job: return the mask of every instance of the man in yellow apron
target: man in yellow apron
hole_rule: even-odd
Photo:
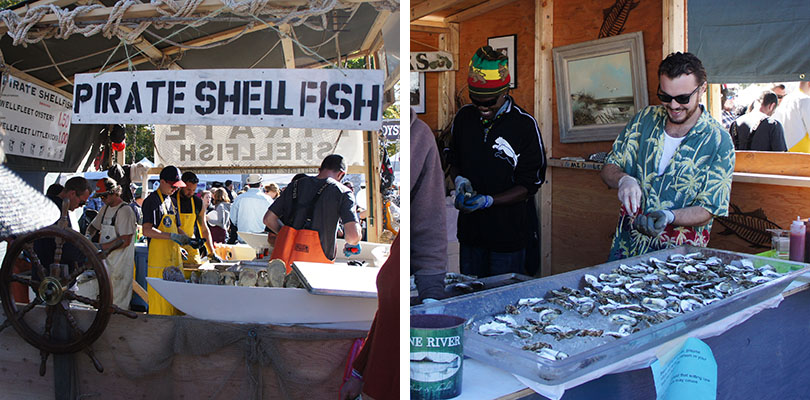
[[[206,211],[202,206],[202,199],[194,195],[198,184],[199,180],[195,173],[187,171],[182,174],[182,180],[185,186],[179,189],[175,194],[176,204],[179,211],[179,215],[181,226],[184,226],[193,237],[203,237],[208,248],[208,258],[213,262],[222,262],[215,254],[213,243],[206,219]],[[181,246],[187,253],[187,260],[184,261],[185,264],[200,265],[202,262],[199,250],[189,245]]]
[[[123,309],[128,309],[132,294],[133,266],[135,253],[134,236],[136,229],[136,217],[133,209],[121,197],[122,187],[110,178],[105,178],[98,181],[95,197],[100,197],[105,204],[90,224],[87,230],[88,237],[92,237],[99,231],[98,243],[103,251],[116,245],[115,241],[119,238],[123,239],[123,244],[108,254],[106,262],[112,288],[113,304]]]
[[[179,168],[172,166],[167,166],[160,172],[160,184],[157,190],[149,194],[142,204],[143,216],[143,235],[149,238],[148,253],[148,271],[147,276],[162,279],[164,268],[174,266],[182,269],[182,259],[180,245],[186,245],[190,243],[190,238],[180,227],[180,220],[175,206],[171,200],[171,196],[177,189],[184,186]],[[180,312],[169,303],[148,284],[149,314],[172,315],[180,315]]]

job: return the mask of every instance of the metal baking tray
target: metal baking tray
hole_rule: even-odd
[[[596,275],[610,271],[622,264],[633,265],[653,257],[665,259],[672,254],[684,254],[700,252],[708,257],[715,256],[728,263],[734,260],[749,259],[756,265],[770,264],[781,271],[792,270],[783,276],[664,322],[652,326],[620,339],[612,339],[581,351],[561,360],[553,361],[541,357],[496,337],[483,336],[470,329],[465,330],[464,354],[468,356],[518,375],[549,385],[561,384],[639,353],[662,344],[775,296],[797,277],[810,269],[807,264],[773,259],[728,251],[687,246],[683,246],[646,254],[642,256],[611,262],[552,276],[461,296],[439,302],[412,307],[411,314],[438,313],[456,315],[468,319],[477,320],[504,313],[505,306],[516,304],[520,298],[545,297],[548,291],[564,286],[581,289],[584,285],[583,277],[585,273]]]

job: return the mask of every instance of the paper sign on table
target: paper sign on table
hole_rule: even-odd
[[[675,351],[674,357],[661,357],[670,361],[655,360],[651,366],[658,400],[684,400],[705,399],[709,400],[716,399],[717,387],[717,365],[710,347],[702,341],[696,338],[688,338],[680,349]]]

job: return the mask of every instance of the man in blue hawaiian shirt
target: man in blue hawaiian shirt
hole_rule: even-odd
[[[646,107],[634,116],[614,143],[601,174],[603,180],[610,188],[618,188],[618,196],[622,206],[610,253],[611,260],[641,255],[647,252],[680,245],[707,246],[713,217],[727,215],[735,157],[733,144],[730,137],[720,124],[699,103],[699,98],[707,89],[706,73],[700,60],[691,53],[672,53],[660,63],[658,72],[659,82],[657,94],[663,105]]]

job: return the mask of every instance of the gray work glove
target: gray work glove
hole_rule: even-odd
[[[183,234],[175,233],[171,233],[171,237],[170,235],[171,240],[179,244],[180,245],[189,245],[191,240],[189,236]]]
[[[658,210],[645,215],[640,215],[635,218],[634,225],[635,229],[648,236],[656,237],[662,233],[666,226],[673,222],[675,218],[673,212],[668,210]]]

